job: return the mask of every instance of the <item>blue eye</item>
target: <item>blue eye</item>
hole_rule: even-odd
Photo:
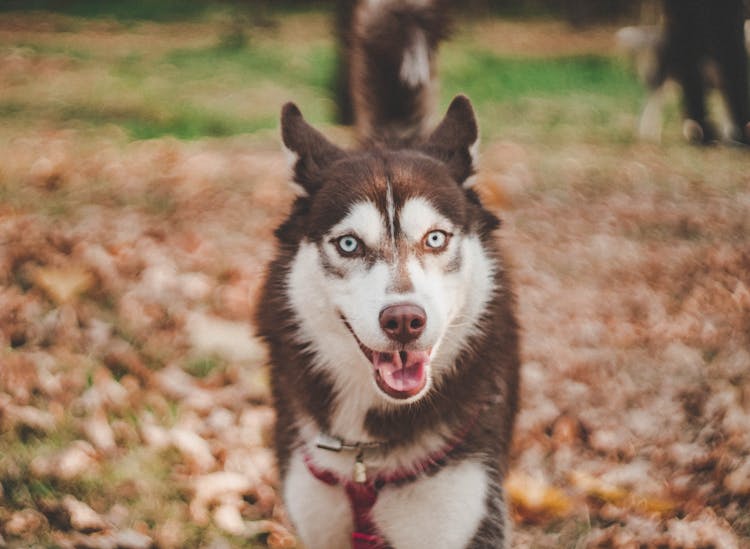
[[[352,255],[358,252],[361,246],[360,241],[355,237],[351,235],[346,235],[341,237],[336,240],[336,245],[340,253],[344,255]]]
[[[439,230],[435,230],[428,233],[424,238],[424,245],[428,248],[434,250],[441,250],[446,247],[448,239],[448,234],[443,231]]]

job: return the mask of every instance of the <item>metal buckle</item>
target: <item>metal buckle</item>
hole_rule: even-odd
[[[341,452],[344,448],[344,442],[340,439],[332,436],[325,433],[319,433],[316,439],[315,443],[317,447],[323,449],[336,452]]]

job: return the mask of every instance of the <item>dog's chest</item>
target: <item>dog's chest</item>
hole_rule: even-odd
[[[399,486],[387,484],[380,489],[370,513],[378,533],[393,549],[451,549],[465,547],[472,538],[484,516],[488,489],[488,476],[481,463],[470,459],[446,466],[431,476],[422,476]],[[351,534],[355,527],[349,500],[342,485],[329,485],[316,478],[308,469],[300,452],[296,452],[292,457],[284,483],[284,496],[289,513],[305,546],[309,549],[346,549],[351,547]]]

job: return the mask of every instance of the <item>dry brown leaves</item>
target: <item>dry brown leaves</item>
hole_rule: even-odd
[[[91,143],[73,132],[29,137],[3,144],[2,184],[12,189],[13,200],[0,207],[0,418],[4,432],[32,438],[42,450],[25,464],[3,465],[4,487],[13,479],[69,487],[51,499],[22,500],[14,487],[1,496],[13,506],[0,510],[1,533],[11,540],[53,539],[62,547],[185,546],[186,524],[282,548],[295,546],[279,504],[278,481],[268,444],[273,421],[263,365],[266,359],[248,324],[263,267],[274,249],[270,231],[289,201],[282,158],[273,149],[238,141],[185,143],[163,140],[126,145],[108,138]],[[718,188],[677,151],[668,162],[647,149],[630,151],[641,160],[608,159],[601,151],[577,151],[575,162],[559,158],[553,184],[542,168],[547,153],[507,142],[490,146],[479,190],[504,218],[502,234],[513,261],[524,338],[523,397],[507,489],[521,545],[736,547],[750,536],[750,389],[750,249],[748,176],[726,167],[732,185]],[[70,494],[75,483],[113,475],[111,495]],[[149,460],[167,465],[158,473],[142,472]]]
[[[747,457],[750,453],[750,383],[750,312],[744,292],[750,283],[750,234],[747,213],[750,209],[750,177],[730,164],[720,177],[724,185],[692,173],[677,151],[671,161],[648,159],[650,149],[642,146],[638,160],[577,157],[575,163],[560,159],[555,177],[569,184],[566,191],[524,185],[508,193],[512,210],[506,214],[506,241],[513,252],[525,337],[522,410],[516,435],[516,469],[507,488],[518,519],[532,526],[578,520],[587,534],[582,538],[591,546],[737,547],[748,541]],[[500,182],[514,162],[534,161],[533,155],[524,150],[498,167]],[[546,543],[575,544],[579,541],[545,534]]]
[[[28,462],[4,462],[0,481],[62,485],[62,493],[35,499],[18,511],[0,509],[0,531],[12,540],[52,539],[60,547],[184,547],[186,524],[196,524],[250,540],[263,538],[272,548],[296,545],[277,506],[275,466],[268,445],[274,415],[269,407],[264,350],[254,338],[249,320],[260,273],[272,248],[268,237],[276,214],[248,215],[247,211],[275,211],[286,199],[283,162],[238,145],[218,150],[210,145],[183,146],[167,141],[125,147],[105,141],[94,150],[66,134],[7,143],[2,184],[13,186],[15,202],[0,208],[0,340],[0,420],[8,436],[31,437],[43,451]],[[139,494],[169,492],[169,484],[177,485],[187,502],[178,502],[172,518],[162,520],[157,507],[150,516],[139,516],[148,501],[130,510],[119,502],[145,499]],[[114,474],[114,492],[87,501],[64,491]],[[127,467],[158,467],[165,457],[174,462],[164,476],[130,477]],[[11,506],[20,505],[22,488],[14,488],[3,495]],[[58,220],[50,216],[48,207],[64,212]],[[92,181],[106,181],[106,188],[93,189]],[[280,189],[272,195],[259,183]],[[43,159],[56,150],[54,161]]]

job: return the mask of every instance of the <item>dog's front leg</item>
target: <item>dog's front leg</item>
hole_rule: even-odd
[[[477,461],[467,460],[446,467],[433,476],[425,476],[407,485],[384,487],[372,512],[378,529],[394,549],[462,549],[468,546],[477,532],[486,514],[489,476],[483,464]]]
[[[305,548],[306,549],[350,549],[353,524],[349,502],[341,486],[330,486],[317,479],[309,472],[300,452],[295,452],[291,458],[287,474],[283,480],[284,492],[284,500],[290,517]]]

